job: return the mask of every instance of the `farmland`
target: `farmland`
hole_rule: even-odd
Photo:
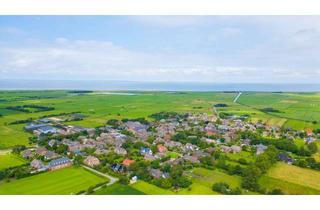
[[[21,158],[11,154],[0,154],[0,170],[10,167],[12,167],[24,164],[25,163],[27,162]]]
[[[225,103],[228,107],[218,108],[219,113],[224,112],[236,115],[249,115],[249,120],[256,121],[260,120],[268,124],[296,128],[294,129],[316,128],[320,128],[320,122],[315,122],[320,116],[320,95],[315,93],[243,93],[236,103],[232,103],[237,93],[211,92],[136,92],[128,95],[98,94],[104,92],[99,92],[83,94],[72,94],[67,91],[0,91],[0,115],[0,149],[9,148],[18,144],[28,145],[28,139],[31,135],[23,130],[24,124],[9,124],[18,120],[25,120],[29,118],[37,119],[43,116],[62,113],[79,112],[87,116],[81,121],[67,122],[73,125],[80,125],[90,127],[94,127],[104,125],[107,119],[115,118],[119,119],[126,118],[148,117],[151,114],[162,111],[193,112],[201,112],[212,113],[212,105],[218,103]],[[10,110],[5,107],[12,106],[21,106],[30,104],[42,106],[53,107],[54,110],[29,113],[21,112],[14,110]],[[261,111],[261,109],[270,107],[280,111],[269,113]]]
[[[195,113],[189,115],[206,114],[211,115],[216,114],[230,123],[234,118],[243,120],[243,124],[236,129],[244,128],[248,129],[250,122],[264,122],[265,126],[272,125],[280,127],[291,127],[298,130],[306,130],[306,128],[320,128],[320,95],[316,93],[258,93],[254,92],[244,93],[234,102],[237,92],[111,92],[105,93],[101,91],[78,93],[70,91],[1,91],[0,96],[0,149],[8,151],[16,145],[24,145],[33,150],[40,144],[36,141],[29,142],[29,137],[37,136],[24,130],[25,124],[50,117],[66,119],[63,123],[66,128],[70,125],[77,125],[89,128],[104,126],[109,119],[123,120],[124,125],[125,119],[144,118],[149,121],[156,121],[150,124],[157,126],[157,120],[149,116],[160,112]],[[239,139],[234,138],[235,141],[224,147],[232,146],[239,147],[240,151],[224,151],[226,166],[221,166],[217,158],[213,166],[199,158],[201,165],[196,165],[192,168],[184,168],[184,175],[191,182],[185,187],[176,188],[173,184],[169,187],[163,187],[162,183],[153,182],[157,179],[139,179],[134,185],[124,185],[119,183],[101,188],[92,194],[106,194],[117,195],[130,194],[137,195],[142,194],[209,195],[220,194],[212,189],[212,185],[216,183],[226,183],[233,189],[239,188],[243,194],[265,193],[256,189],[242,187],[243,181],[243,172],[235,169],[245,170],[250,167],[258,157],[254,145],[247,145],[249,150],[241,149]],[[107,180],[81,168],[74,167],[51,172],[42,173],[24,178],[16,178],[8,177],[0,183],[0,194],[75,194]],[[259,178],[259,184],[267,193],[279,188],[284,194],[320,194],[320,186],[317,181],[320,177],[320,172],[279,162]],[[8,153],[0,154],[0,170],[27,163],[27,161]],[[138,162],[144,157],[139,152],[140,145],[125,144],[129,152],[124,158],[130,158]],[[174,148],[167,151],[166,155],[171,159],[179,159],[186,158],[188,153],[180,148]],[[299,148],[307,149],[306,138],[294,134],[293,144]],[[107,166],[114,164],[115,159],[96,155],[97,157],[108,161],[99,168],[104,173],[111,169]],[[74,112],[84,117],[77,120],[71,117]],[[315,151],[311,154],[318,162],[319,152]],[[185,119],[189,126],[196,127],[191,119]],[[159,134],[153,131],[161,127],[157,127],[150,131],[154,137]],[[203,132],[200,137],[210,138]],[[205,128],[204,119],[199,125]],[[224,131],[217,129],[225,135],[230,131]],[[299,157],[296,150],[292,157]],[[111,128],[118,132],[125,132],[116,128]],[[63,156],[67,155],[65,151],[59,151]],[[110,149],[110,145],[106,144],[104,149]],[[235,127],[237,126],[233,121],[230,125]],[[206,152],[206,148],[202,148],[200,152]],[[183,144],[191,139],[185,138]],[[203,168],[216,168],[211,170]],[[150,146],[147,142],[144,146]],[[123,160],[118,158],[119,163]],[[219,145],[214,145],[220,149]],[[213,153],[210,158],[214,157]],[[86,144],[82,142],[78,144]],[[196,144],[200,142],[192,142]]]
[[[282,179],[292,183],[304,185],[315,189],[320,190],[320,184],[318,180],[320,179],[320,172],[308,169],[304,169],[299,167],[288,165],[289,164],[278,163],[278,165],[270,170],[267,175],[274,178]]]
[[[215,183],[222,182],[228,183],[232,187],[240,187],[241,182],[241,178],[237,176],[232,176],[218,170],[210,170],[202,168],[195,168],[190,174],[193,183],[190,187],[186,189],[182,189],[176,192],[157,187],[157,186],[147,183],[143,181],[139,181],[131,186],[132,187],[147,194],[154,195],[167,195],[171,194],[180,195],[209,195],[220,194],[211,190],[211,186]]]
[[[107,180],[94,174],[82,168],[67,168],[56,171],[44,173],[17,180],[10,182],[0,183],[0,194],[16,194],[22,195],[26,194],[30,195],[54,195],[71,194],[75,194],[81,191],[86,190],[90,187]]]

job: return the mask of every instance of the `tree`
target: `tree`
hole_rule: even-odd
[[[214,184],[213,183],[212,190],[218,192],[222,194],[231,195],[238,195],[243,193],[241,191],[240,188],[231,189],[229,185],[229,184],[223,182],[219,182]]]
[[[248,167],[245,171],[244,169],[244,174],[242,183],[242,187],[246,189],[248,189],[252,191],[258,191],[260,187],[259,188],[258,179],[260,177],[261,173],[260,169],[258,167],[252,166],[253,167]]]
[[[13,147],[12,152],[16,154],[20,154],[21,151],[26,150],[26,146],[22,145],[17,145]]]
[[[183,176],[180,176],[175,179],[173,179],[173,185],[176,187],[186,188],[190,186],[192,184],[191,179],[190,181],[187,177]]]
[[[316,153],[318,150],[317,144],[314,142],[312,142],[308,144],[307,147],[312,154]]]
[[[274,189],[267,194],[271,195],[283,195],[284,194],[281,189]]]

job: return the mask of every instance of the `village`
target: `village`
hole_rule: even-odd
[[[257,156],[263,154],[268,148],[270,144],[264,144],[259,138],[278,140],[283,139],[288,142],[301,137],[308,145],[320,138],[318,134],[314,134],[311,130],[299,131],[266,125],[261,123],[252,123],[236,116],[229,116],[223,119],[216,115],[209,115],[205,113],[187,113],[161,112],[150,116],[155,119],[151,123],[143,118],[118,120],[114,119],[108,120],[106,126],[95,128],[86,128],[79,126],[65,125],[62,119],[58,117],[41,118],[26,125],[25,130],[34,134],[32,140],[38,146],[23,149],[20,154],[24,158],[30,161],[30,174],[56,170],[74,165],[82,165],[103,173],[110,174],[121,179],[125,183],[134,183],[138,180],[142,179],[163,188],[175,187],[175,189],[187,187],[191,184],[188,174],[188,170],[196,165],[208,168],[219,167],[232,171],[239,170],[241,174],[241,168],[229,168],[225,163],[221,164],[221,154],[236,154],[245,151]],[[280,147],[281,152],[277,155],[279,160],[290,164],[300,163],[299,152]],[[243,158],[238,160],[239,163],[247,165],[251,163]],[[171,182],[167,183],[170,177]]]

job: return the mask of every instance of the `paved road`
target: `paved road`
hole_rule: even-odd
[[[215,106],[213,106],[213,110],[215,114],[217,117],[217,119],[221,119],[220,118],[219,114]]]
[[[237,96],[236,97],[233,102],[236,103],[238,99],[242,93],[243,92],[239,92]]]
[[[96,191],[100,189],[104,186],[109,186],[117,182],[119,179],[115,177],[111,176],[107,174],[105,174],[94,169],[84,165],[82,165],[82,167],[92,172],[104,177],[108,178],[110,181],[104,185],[97,187],[92,191]],[[85,194],[84,192],[83,194]]]

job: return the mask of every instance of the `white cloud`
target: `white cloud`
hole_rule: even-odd
[[[79,40],[71,41],[64,38],[58,38],[53,43],[41,46],[19,47],[15,47],[1,46],[0,53],[1,73],[2,77],[37,78],[62,79],[101,79],[132,80],[185,81],[227,82],[290,82],[295,81],[302,82],[309,78],[317,78],[319,71],[313,71],[313,69],[305,69],[302,71],[298,69],[286,68],[279,68],[263,66],[238,65],[213,59],[211,55],[171,53],[146,53],[127,49],[116,45],[111,42],[103,42],[92,40]],[[239,56],[239,61],[244,57]]]

